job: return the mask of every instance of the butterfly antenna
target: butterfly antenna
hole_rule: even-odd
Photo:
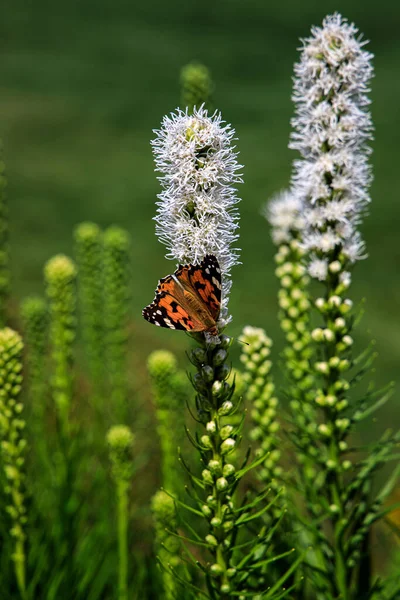
[[[246,343],[245,341],[238,338],[236,338],[236,341],[245,345],[249,346],[250,345],[247,341]],[[234,337],[233,339],[235,339]]]

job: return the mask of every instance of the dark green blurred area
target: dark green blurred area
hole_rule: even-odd
[[[398,191],[400,64],[400,7],[396,2],[349,1],[316,3],[311,0],[274,2],[262,0],[139,2],[74,0],[67,2],[13,0],[2,4],[0,27],[0,135],[3,139],[9,180],[14,288],[17,297],[41,290],[42,265],[56,252],[72,252],[72,229],[79,221],[92,220],[103,226],[114,223],[127,227],[133,238],[133,307],[135,331],[142,354],[163,345],[181,351],[188,345],[185,335],[155,329],[141,319],[141,308],[152,300],[157,279],[173,269],[154,235],[155,200],[158,189],[149,142],[163,115],[179,105],[179,69],[194,58],[209,66],[216,86],[214,103],[237,130],[245,183],[240,189],[242,266],[235,268],[231,307],[234,318],[230,333],[237,336],[246,323],[265,327],[280,349],[282,342],[276,316],[277,309],[273,254],[267,224],[259,214],[260,206],[274,192],[287,186],[294,154],[287,149],[293,107],[290,99],[293,62],[297,59],[298,38],[308,35],[311,24],[320,24],[324,15],[337,10],[354,22],[371,42],[369,49],[376,55],[372,110],[375,124],[373,204],[363,229],[370,257],[356,267],[352,296],[355,301],[367,297],[366,313],[357,336],[364,345],[372,335],[378,342],[377,383],[399,378],[400,352],[400,204]],[[392,422],[397,403],[392,401],[378,427]]]

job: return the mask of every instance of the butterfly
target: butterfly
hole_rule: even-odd
[[[218,336],[217,322],[219,317],[221,300],[221,270],[217,258],[213,255],[207,254],[199,264],[179,265],[174,273],[161,279],[156,290],[154,301],[142,311],[143,317],[149,322],[162,327],[193,332],[206,332],[213,336]]]

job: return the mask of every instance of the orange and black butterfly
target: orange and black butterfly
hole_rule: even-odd
[[[217,322],[220,314],[221,294],[221,270],[217,259],[214,255],[208,254],[203,259],[199,265],[179,265],[176,271],[160,280],[155,293],[155,299],[150,305],[143,309],[143,317],[149,322],[162,327],[193,332],[206,332],[214,336],[218,335]]]

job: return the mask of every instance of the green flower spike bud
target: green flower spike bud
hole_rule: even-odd
[[[153,496],[151,505],[156,536],[155,543],[157,554],[163,566],[169,565],[179,573],[182,569],[182,563],[180,557],[180,539],[168,532],[176,532],[178,527],[175,505],[173,499],[168,495],[164,491],[160,490]],[[177,580],[174,576],[167,568],[162,569],[162,579],[164,591],[164,598],[167,600],[174,600],[178,597]]]
[[[184,409],[189,393],[189,385],[185,373],[178,368],[176,358],[171,352],[164,350],[159,350],[151,353],[148,359],[148,369],[152,384],[153,397],[155,403],[157,420],[158,424],[157,429],[160,441],[162,453],[162,475],[163,485],[168,491],[176,493],[179,487],[182,471],[179,466],[177,454],[177,447],[182,445],[185,438],[184,421]]]
[[[11,519],[10,535],[14,541],[14,551],[12,555],[17,583],[21,597],[26,598],[26,572],[25,542],[26,536],[25,529],[27,517],[26,512],[24,461],[26,449],[26,441],[24,435],[25,422],[21,414],[23,407],[19,400],[22,381],[22,355],[23,345],[22,340],[18,333],[9,328],[0,329],[0,457],[5,477],[5,490],[7,501],[6,509]]]
[[[129,289],[131,265],[130,260],[130,237],[126,231],[113,225],[105,231],[103,239],[104,249],[103,285],[104,289],[104,329],[106,368],[109,380],[111,399],[114,409],[123,417],[126,412],[127,388],[127,368],[126,359],[128,335],[127,329],[129,310],[130,289]]]
[[[94,392],[97,396],[104,392],[104,378],[106,369],[104,369],[103,342],[104,335],[103,326],[103,292],[102,269],[102,234],[100,228],[95,223],[85,222],[77,226],[74,233],[75,243],[75,250],[78,268],[78,287],[83,338],[88,359],[88,365]]]
[[[181,83],[181,102],[183,110],[187,107],[189,114],[193,112],[194,107],[200,108],[200,106],[204,104],[206,109],[210,109],[210,103],[213,86],[209,71],[205,66],[199,63],[190,63],[182,68],[180,77]]]
[[[73,345],[76,333],[76,292],[75,288],[76,274],[76,268],[71,259],[63,255],[57,255],[48,261],[44,271],[50,314],[50,336],[52,363],[52,376],[53,398],[58,411],[61,425],[64,432],[69,429],[69,415],[72,397],[72,381]]]
[[[46,391],[47,385],[45,368],[48,333],[48,308],[45,300],[39,297],[28,297],[21,303],[21,314],[24,326],[26,346],[27,346],[27,359],[29,379],[29,385],[28,390],[31,402],[32,409],[36,417],[36,421],[41,427],[46,403]]]
[[[118,539],[119,571],[118,600],[128,600],[128,524],[129,520],[128,509],[128,491],[133,472],[133,454],[134,436],[128,427],[121,425],[117,425],[110,428],[107,434],[107,443],[109,451],[112,473],[116,488],[118,508]]]

